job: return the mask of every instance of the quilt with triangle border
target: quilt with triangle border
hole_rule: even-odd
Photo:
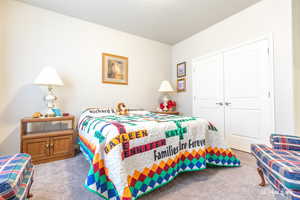
[[[105,199],[112,200],[134,200],[170,182],[179,174],[183,172],[204,170],[209,166],[237,167],[240,166],[240,161],[232,151],[225,143],[223,134],[219,133],[216,127],[205,119],[193,117],[188,117],[153,113],[145,111],[139,111],[131,112],[125,116],[116,115],[113,110],[104,111],[99,109],[94,108],[85,110],[82,114],[78,123],[80,149],[90,164],[90,168],[84,185],[87,189]]]

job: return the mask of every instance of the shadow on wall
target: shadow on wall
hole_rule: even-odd
[[[39,87],[29,84],[20,88],[12,100],[7,100],[3,108],[0,112],[0,129],[1,133],[0,136],[0,154],[12,154],[20,151],[20,138],[19,134],[20,128],[20,119],[27,116],[31,116],[35,112],[42,111],[45,107],[43,100],[44,93]]]
[[[68,102],[73,102],[71,103],[77,105],[80,101],[78,97],[79,96],[82,94],[82,90],[76,90],[73,86],[72,88],[72,83],[68,76],[64,74],[62,74],[61,77],[63,81],[64,85],[60,87],[55,87],[54,89],[54,93],[58,98],[58,99],[55,103],[57,107],[61,109],[62,112],[71,112],[70,109],[70,103]],[[46,88],[45,86],[45,90],[46,92]],[[74,107],[73,110],[71,111],[74,111]],[[77,94],[78,96],[75,95]]]

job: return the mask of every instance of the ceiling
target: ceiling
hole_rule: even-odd
[[[92,22],[122,31],[158,41],[169,44],[174,44],[187,38],[198,32],[202,31],[210,26],[219,22],[260,1],[261,0],[18,0],[36,6],[54,11],[66,15],[71,16]]]

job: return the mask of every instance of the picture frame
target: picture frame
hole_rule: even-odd
[[[115,84],[128,85],[128,59],[127,57],[115,55],[107,53],[103,53],[102,56],[102,83],[109,84]]]
[[[177,77],[179,78],[187,76],[186,75],[186,62],[182,62],[182,63],[177,64]]]
[[[185,92],[186,90],[186,78],[179,78],[181,79],[177,79],[177,92]]]

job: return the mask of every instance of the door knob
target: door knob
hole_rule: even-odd
[[[227,106],[231,105],[231,103],[229,102],[225,102],[226,107]]]
[[[221,102],[215,104],[218,105],[223,106],[223,103]]]
[[[49,144],[46,144],[45,147],[45,149],[47,156],[50,156],[50,150],[49,152],[50,148],[49,150]]]

